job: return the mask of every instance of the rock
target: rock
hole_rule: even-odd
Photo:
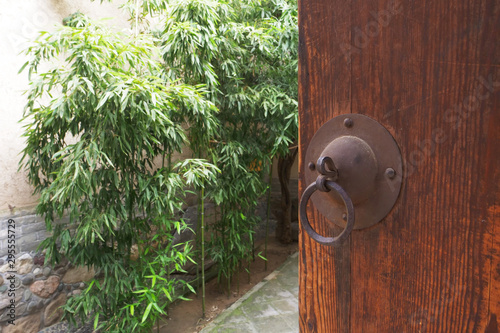
[[[138,247],[137,244],[133,244],[131,247],[131,249],[130,260],[135,261],[138,259],[139,255]]]
[[[21,279],[16,275],[15,277],[14,284],[16,290],[20,288],[22,284],[22,283]]]
[[[60,283],[58,287],[58,290],[59,292],[63,290],[64,288],[64,284],[62,283]]]
[[[72,293],[72,295],[77,295],[81,294],[82,291],[78,289],[76,291],[75,289]]]
[[[4,285],[0,286],[0,293],[4,293],[8,288],[7,285]]]
[[[33,265],[33,260],[31,256],[26,253],[21,256],[15,260],[14,268],[10,268],[11,263],[7,263],[0,267],[0,273],[4,273],[8,271],[14,271],[18,274],[19,274],[23,275],[28,273],[31,272]]]
[[[86,281],[90,280],[94,277],[95,273],[93,266],[90,270],[83,266],[76,266],[78,267],[74,267],[67,271],[62,280],[63,283],[68,284],[72,284],[78,282]]]
[[[28,285],[32,283],[33,283],[35,277],[34,274],[30,273],[28,274],[22,278],[22,284],[24,285]]]
[[[2,264],[3,266],[5,262],[4,259],[0,259],[0,267]]]
[[[62,277],[67,271],[68,270],[64,267],[60,267],[62,268],[58,268],[55,273],[56,274]]]
[[[46,308],[44,312],[44,325],[46,326],[50,326],[54,324],[60,320],[63,314],[63,311],[60,307],[65,304],[66,300],[66,296],[67,295],[61,294],[50,303]]]
[[[16,318],[18,318],[26,314],[27,312],[27,303],[23,302],[21,303],[17,303],[16,306]]]
[[[5,264],[1,266],[0,267],[0,273],[4,273],[11,270],[9,266],[9,264]]]
[[[3,333],[19,333],[38,332],[40,327],[41,319],[40,314],[34,314],[26,317],[20,318],[16,318],[15,325],[9,325],[4,328]],[[15,316],[17,317],[17,312]]]
[[[79,285],[79,289],[84,289],[85,287],[85,283],[81,282]]]
[[[10,299],[11,298],[4,298],[0,300],[0,311],[4,309],[11,304]]]
[[[28,303],[27,309],[28,313],[32,313],[43,306],[43,303],[41,299],[39,298],[33,298],[33,300],[32,301]]]
[[[16,304],[15,313],[15,317],[18,318],[23,314],[25,314],[27,308],[27,304],[25,303],[19,303],[21,304]],[[0,323],[12,319],[10,315],[9,317],[10,311],[11,313],[10,309],[5,309],[1,316],[0,317]],[[11,311],[14,312],[14,310]],[[17,320],[16,323],[17,325]]]
[[[67,321],[62,321],[64,322],[61,322],[46,328],[38,332],[39,333],[45,333],[64,332],[74,332],[72,329],[71,330]],[[94,331],[89,331],[92,332]]]
[[[58,264],[54,266],[56,267],[53,268],[57,269],[61,267],[65,267],[69,262],[67,258],[62,258]]]
[[[26,289],[23,294],[23,298],[25,302],[28,301],[29,301],[30,297],[31,299],[32,293],[29,289]]]
[[[16,259],[16,269],[18,274],[23,275],[31,272],[31,271],[33,267],[33,261],[32,257],[28,254],[26,253]]]
[[[4,279],[2,275],[0,275],[0,285],[3,285],[4,281]]]
[[[42,269],[40,268],[35,268],[33,271],[34,276],[37,277],[41,275],[42,275]]]
[[[30,287],[31,292],[34,294],[43,298],[47,298],[51,296],[57,289],[59,285],[60,279],[58,276],[50,276],[47,280],[35,281]]]
[[[39,266],[43,266],[44,265],[45,257],[43,254],[39,254],[34,257],[34,264]]]
[[[46,277],[48,277],[52,271],[50,267],[44,267],[43,270],[43,275]]]

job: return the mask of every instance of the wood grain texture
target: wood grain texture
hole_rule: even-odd
[[[348,43],[350,39],[350,4],[339,1],[333,7],[329,1],[299,1],[299,75],[300,133],[299,145],[300,149],[299,162],[299,170],[303,169],[303,157],[308,143],[318,128],[327,120],[337,115],[350,112],[350,71],[339,48],[339,43]],[[349,276],[350,264],[350,246],[335,250],[318,245],[302,232],[299,238],[301,253],[299,283],[300,287],[299,306],[301,314],[300,321],[301,332],[328,332],[332,330],[340,332],[348,332],[349,324],[350,280]],[[309,206],[309,218],[313,227],[323,235],[332,235],[340,230],[327,230],[325,219]],[[308,185],[301,182],[299,192]]]
[[[368,115],[386,126],[400,146],[404,160],[403,188],[395,208],[382,222],[368,229],[353,232],[350,242],[337,250],[317,245],[301,232],[300,314],[302,332],[498,332],[500,309],[500,45],[500,2],[496,0],[457,1],[364,0],[360,1],[318,0],[299,2],[300,46],[299,90],[300,96],[300,171],[304,166],[303,156],[313,134],[324,122],[339,114],[352,112]],[[323,227],[325,220],[310,206],[309,217],[318,232],[333,233]],[[309,184],[301,184],[301,190]]]

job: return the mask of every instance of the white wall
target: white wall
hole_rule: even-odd
[[[31,209],[36,203],[36,197],[32,196],[32,189],[28,184],[25,176],[22,172],[18,172],[18,163],[21,157],[20,153],[24,146],[24,140],[21,136],[23,131],[19,121],[22,117],[25,100],[23,93],[28,87],[27,72],[18,75],[18,71],[27,59],[24,55],[18,55],[28,45],[28,41],[34,40],[40,30],[54,31],[56,25],[60,25],[62,19],[77,11],[84,13],[93,18],[103,18],[114,17],[114,19],[107,21],[110,26],[114,26],[120,30],[128,29],[127,14],[118,9],[119,0],[112,3],[87,0],[0,0],[0,7],[0,150],[0,216],[10,213],[9,205],[14,206],[18,209],[23,208]]]

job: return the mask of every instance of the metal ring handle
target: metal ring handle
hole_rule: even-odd
[[[323,245],[330,246],[339,246],[350,234],[354,227],[355,218],[354,213],[354,207],[351,199],[344,189],[334,181],[327,180],[323,183],[328,189],[336,191],[341,197],[347,209],[347,224],[343,231],[337,237],[325,237],[318,234],[310,225],[307,215],[307,203],[312,194],[318,189],[316,182],[311,183],[304,192],[301,198],[299,207],[300,213],[300,220],[303,228],[313,240]]]

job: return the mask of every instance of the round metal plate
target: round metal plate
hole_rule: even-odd
[[[375,156],[375,162],[370,161],[370,180],[366,185],[367,192],[349,193],[349,188],[359,187],[359,180],[366,176],[367,172],[361,168],[358,176],[351,170],[347,164],[343,163],[342,156],[330,156],[334,161],[339,171],[339,178],[337,182],[346,189],[347,194],[353,197],[355,213],[355,220],[354,229],[361,229],[369,227],[379,222],[390,212],[396,201],[400,192],[402,177],[402,162],[400,150],[391,134],[381,124],[369,117],[358,114],[344,114],[331,119],[318,130],[312,139],[306,152],[304,163],[306,186],[314,182],[319,174],[312,166],[316,164],[319,157],[332,150],[330,143],[335,140],[341,143],[344,139],[356,142],[352,137],[360,139],[369,146],[370,154]],[[329,221],[341,227],[345,227],[345,205],[335,192],[317,192],[310,197],[314,205]],[[354,187],[347,181],[342,176],[350,173],[351,184],[354,176],[359,179],[354,179]],[[343,147],[334,151],[342,151]],[[365,144],[355,144],[360,147]],[[389,169],[395,170],[393,174]]]

